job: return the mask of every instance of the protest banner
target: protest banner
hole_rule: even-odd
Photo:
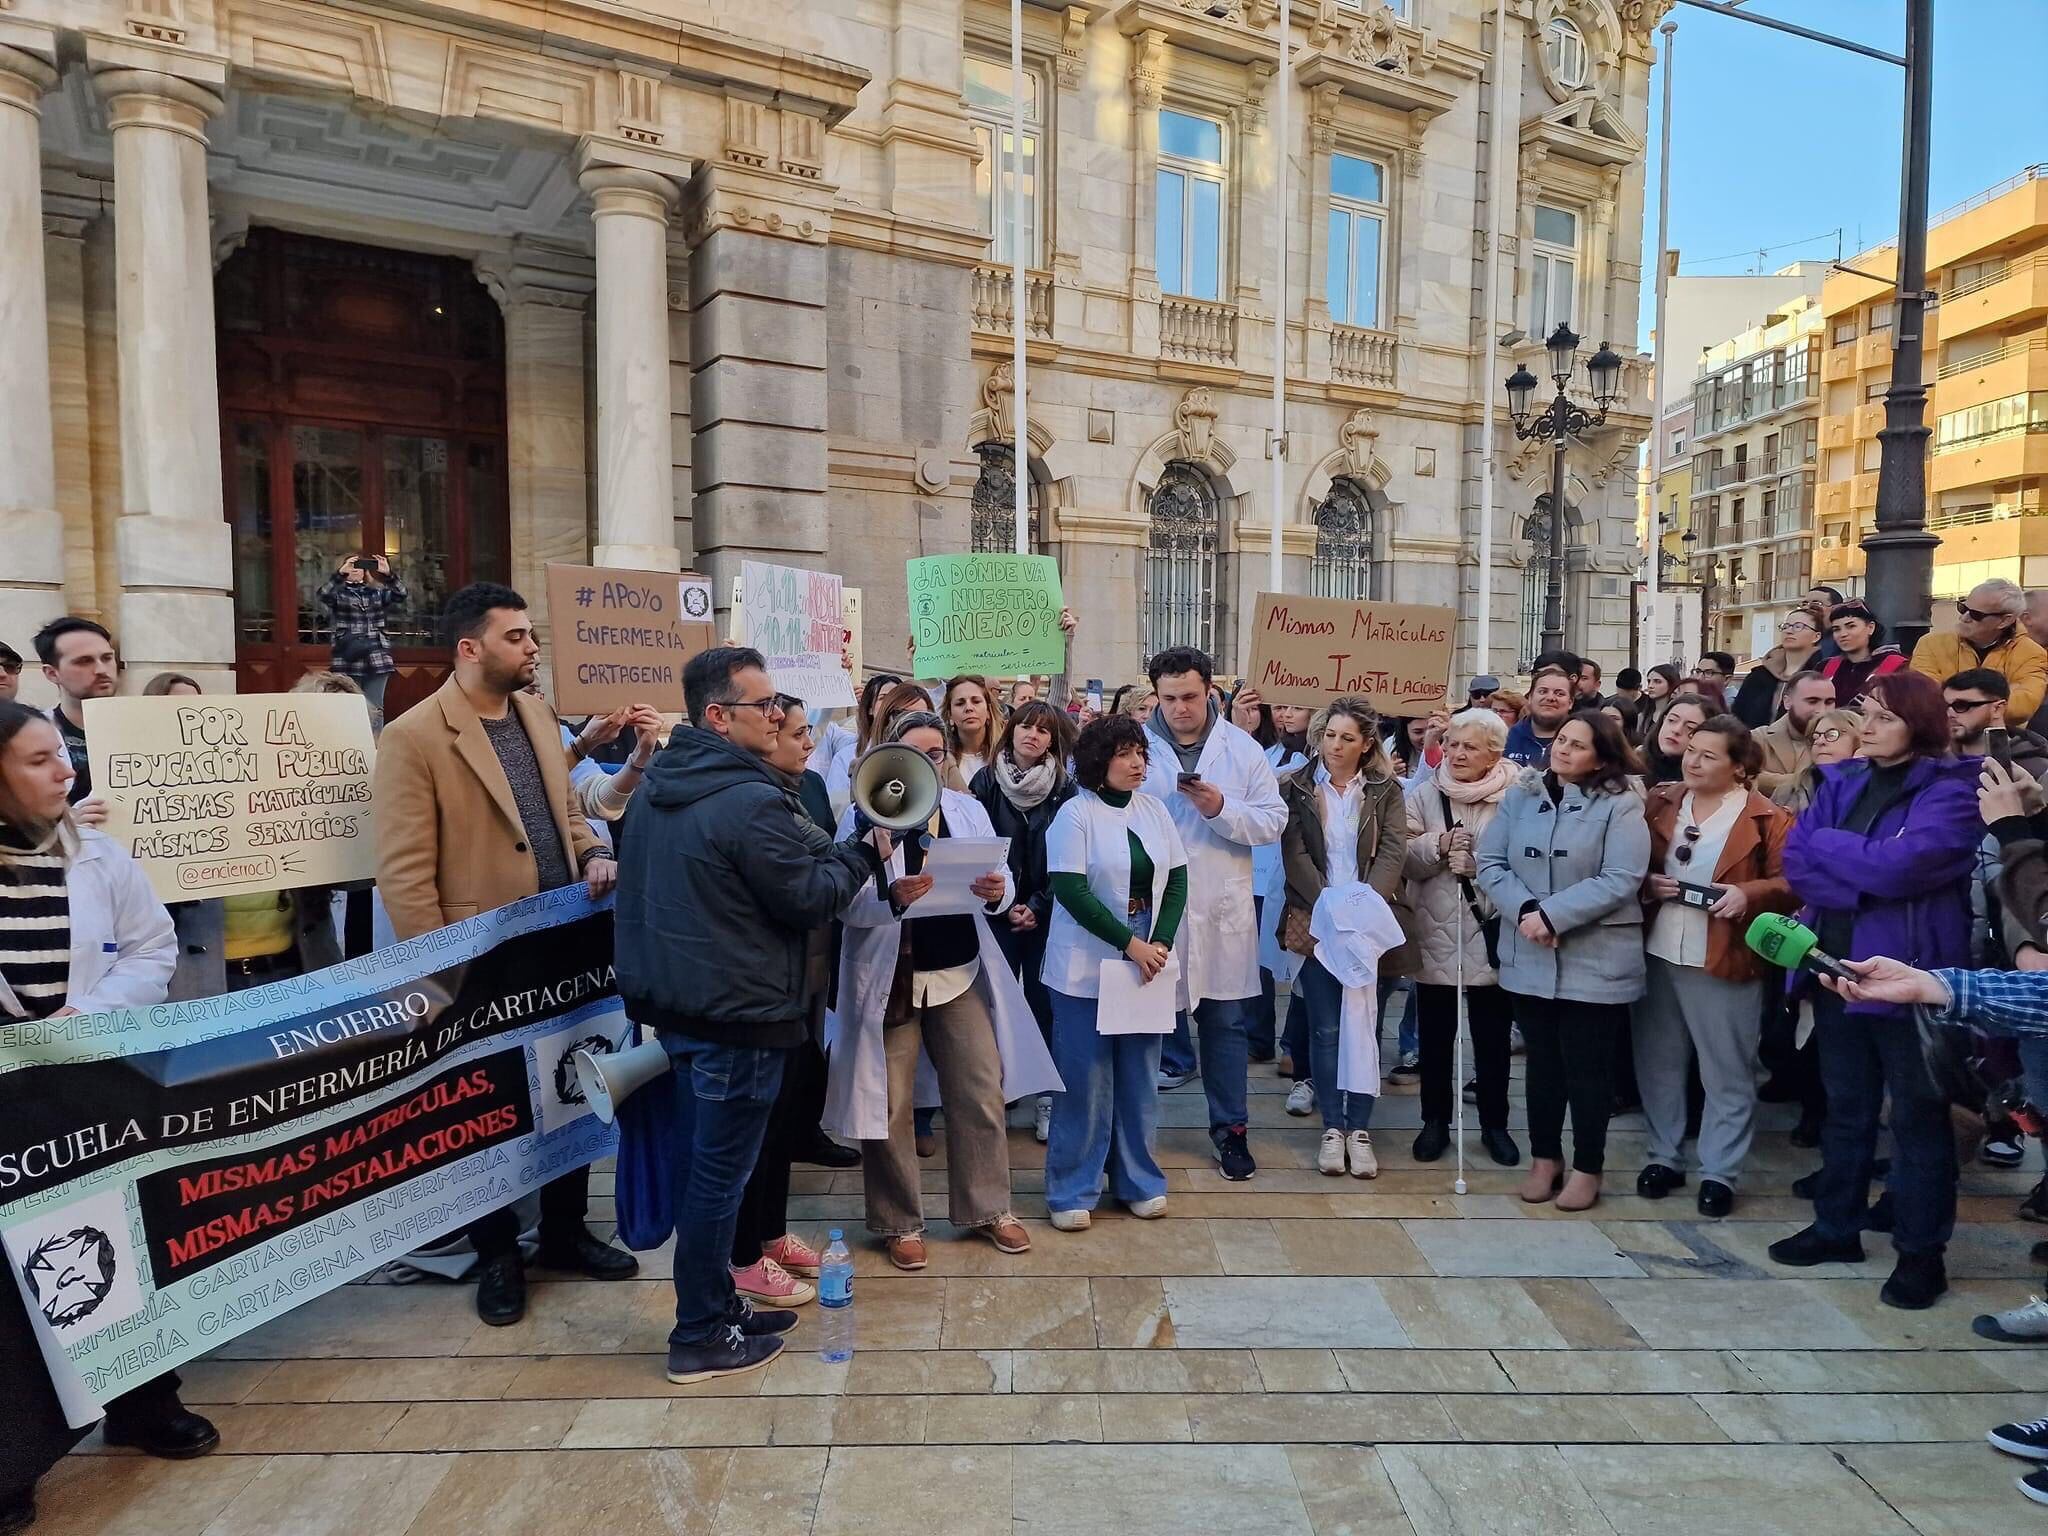
[[[546,568],[554,706],[563,716],[602,714],[631,703],[646,703],[669,715],[684,712],[683,671],[689,659],[714,643],[708,579],[669,572],[649,572],[550,563]]]
[[[355,695],[246,694],[214,697],[140,696],[86,700],[84,708],[93,788],[110,808],[103,830],[142,863],[158,896],[168,902],[372,879],[376,873],[371,783],[374,755],[368,709]]]
[[[1065,642],[1059,624],[1062,602],[1057,561],[1049,556],[1002,554],[919,556],[906,561],[911,634],[915,647],[913,669],[919,677],[946,678],[958,675],[1007,676],[1065,672]]]
[[[842,619],[847,635],[848,671],[850,680],[857,685],[864,677],[864,633],[862,588],[842,587]]]
[[[0,1025],[0,1238],[70,1423],[89,1424],[107,1399],[451,1231],[612,1150],[615,1137],[582,1100],[570,1061],[576,1048],[619,1049],[631,1034],[613,986],[611,912],[591,905],[580,884],[540,895],[313,974],[200,1001]]]
[[[1340,695],[1363,695],[1382,715],[1417,716],[1430,714],[1447,703],[1456,617],[1452,608],[1260,593],[1255,611],[1246,681],[1270,704],[1317,707]]]
[[[835,574],[743,560],[741,579],[741,634],[743,643],[760,650],[768,662],[770,674],[778,689],[804,700],[811,709],[852,707],[855,702],[852,686],[840,659],[845,635],[842,611],[842,579]]]

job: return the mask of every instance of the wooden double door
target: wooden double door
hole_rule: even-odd
[[[334,633],[318,591],[346,557],[382,552],[411,598],[386,626],[397,668],[386,698],[387,718],[432,692],[447,675],[448,658],[438,630],[447,595],[474,580],[508,581],[510,560],[506,487],[503,332],[497,309],[463,262],[261,230],[223,266],[216,285],[227,514],[234,536],[238,685],[245,691],[276,691],[329,664]]]

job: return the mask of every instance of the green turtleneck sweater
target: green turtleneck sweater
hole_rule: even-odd
[[[1110,911],[1089,887],[1085,874],[1066,872],[1050,875],[1051,896],[1089,933],[1121,955],[1135,935],[1126,922]],[[1166,886],[1148,938],[1171,948],[1186,906],[1187,872],[1184,864],[1169,871]],[[1130,853],[1130,890],[1134,893],[1150,893],[1156,871],[1137,834],[1127,831]],[[1104,803],[1120,809],[1129,805],[1132,792],[1104,789],[1097,794]]]

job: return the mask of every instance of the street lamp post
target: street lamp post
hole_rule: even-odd
[[[1564,648],[1563,586],[1565,563],[1565,504],[1566,456],[1571,438],[1605,424],[1609,410],[1618,396],[1622,360],[1605,342],[1588,362],[1588,376],[1596,407],[1591,411],[1572,402],[1566,391],[1575,370],[1580,338],[1561,322],[1547,341],[1548,368],[1555,385],[1555,397],[1537,416],[1530,411],[1539,380],[1522,365],[1505,382],[1516,437],[1551,442],[1552,456],[1543,646],[1545,653]]]

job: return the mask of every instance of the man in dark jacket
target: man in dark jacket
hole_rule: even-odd
[[[672,1061],[676,1325],[669,1339],[668,1378],[679,1384],[756,1369],[772,1360],[796,1318],[790,1311],[755,1312],[736,1294],[728,1264],[741,1194],[759,1151],[789,1050],[808,1044],[806,964],[810,933],[837,916],[871,877],[880,877],[888,850],[857,840],[814,849],[799,829],[804,807],[792,782],[769,765],[786,712],[757,650],[725,646],[698,654],[684,670],[685,701],[693,724],[676,731],[628,809],[615,927],[617,983],[629,1016],[656,1029]]]

